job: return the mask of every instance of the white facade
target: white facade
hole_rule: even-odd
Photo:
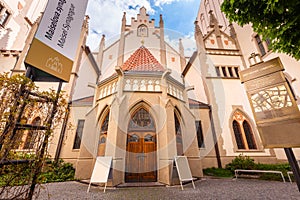
[[[300,73],[299,71],[300,63],[291,57],[281,53],[276,53],[268,49],[268,41],[263,41],[261,36],[257,35],[252,29],[251,25],[240,26],[235,23],[230,24],[228,20],[221,11],[220,7],[223,1],[205,0],[201,2],[197,18],[197,22],[201,30],[206,48],[206,52],[209,56],[215,66],[222,65],[235,66],[239,66],[240,70],[247,68],[254,63],[250,63],[248,59],[252,53],[257,53],[261,55],[264,62],[276,57],[279,57],[283,64],[285,69],[285,74],[297,98],[298,106],[299,104],[299,93],[300,95],[299,84]],[[233,138],[230,137],[230,129],[232,129],[230,114],[235,106],[241,106],[245,112],[250,118],[255,129],[254,119],[244,90],[244,86],[240,84],[239,80],[235,81],[234,85],[231,85],[229,80],[223,80],[228,83],[223,83],[225,93],[227,94],[225,99],[228,104],[228,108],[225,112],[224,130],[222,137],[224,140],[224,146],[227,150],[228,154],[236,154],[241,152],[239,151],[232,151],[235,142]],[[235,40],[236,45],[239,52],[240,58],[236,59],[234,56],[212,55],[208,49],[209,48],[214,48],[222,51],[225,47],[217,47],[217,39],[209,34],[215,29],[217,24],[222,34],[220,39],[223,41],[228,40],[222,35],[227,34],[231,40]],[[242,153],[252,156],[265,154],[269,154],[270,150],[263,150],[266,152],[257,152],[247,151]],[[286,158],[282,149],[275,149],[276,158],[281,159],[286,159]],[[227,50],[233,48],[230,42],[225,46]],[[295,154],[299,159],[300,152],[295,148]],[[214,45],[211,44],[213,39],[215,41]],[[225,128],[227,123],[227,128]]]

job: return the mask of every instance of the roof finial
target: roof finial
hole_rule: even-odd
[[[144,42],[144,38],[143,36],[141,42],[142,46],[144,46],[145,40]]]

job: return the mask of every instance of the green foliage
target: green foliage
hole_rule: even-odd
[[[262,0],[258,1],[248,0],[224,0],[221,9],[229,20],[238,24],[242,26],[247,24],[251,24],[255,32],[263,36],[264,39],[268,38],[271,42],[271,48],[276,51],[285,53],[292,56],[298,60],[300,59],[300,34],[299,30],[300,20],[300,0],[288,0],[284,1],[274,0]]]
[[[233,173],[229,170],[228,169],[218,168],[213,167],[211,168],[207,168],[203,170],[203,172],[205,175],[219,177],[233,177]]]
[[[5,186],[17,186],[29,184],[32,178],[33,174],[34,162],[21,164],[13,165],[6,165],[1,167],[0,174],[0,187]],[[57,163],[53,161],[49,161],[43,168],[42,172],[39,176],[38,183],[61,182],[74,180],[75,170],[71,163],[66,163],[62,160],[59,160]]]
[[[68,163],[64,163],[63,160],[59,160],[57,163],[53,161],[50,161],[46,166],[43,173],[41,174],[40,179],[42,183],[54,182],[58,182],[69,181],[74,180],[75,170],[72,165],[73,164]]]
[[[253,159],[252,159],[248,156],[239,155],[239,156],[232,160],[232,162],[226,165],[226,169],[230,170],[233,174],[235,169],[255,169],[256,165]]]
[[[272,170],[279,171],[283,172],[283,174],[286,180],[288,179],[287,175],[287,171],[291,171],[290,165],[288,163],[280,164],[267,164],[255,163],[253,159],[248,156],[239,155],[239,156],[232,160],[232,162],[226,165],[225,169],[221,168],[208,168],[203,170],[204,174],[209,176],[222,177],[233,177],[234,175],[234,170],[237,169],[244,169],[263,170]],[[268,173],[251,173],[251,175],[255,175],[259,176],[259,179],[265,180],[282,181],[282,177],[278,174]]]

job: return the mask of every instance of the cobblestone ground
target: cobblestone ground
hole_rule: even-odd
[[[182,191],[179,186],[165,187],[151,187],[107,188],[106,193],[103,193],[103,188],[92,186],[89,193],[86,192],[89,185],[77,182],[52,183],[42,186],[44,187],[41,191],[38,199],[64,199],[68,200],[81,199],[79,200],[88,199],[115,200],[126,200],[145,199],[150,200],[179,199],[184,200],[193,199],[234,199],[242,200],[271,199],[283,199],[287,200],[292,199],[300,199],[300,193],[295,183],[288,183],[269,181],[242,179],[208,179],[204,180],[195,181],[196,189],[193,189],[192,184],[188,184],[184,185],[184,190]]]

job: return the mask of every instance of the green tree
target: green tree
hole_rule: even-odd
[[[300,0],[258,0],[260,1],[252,0],[224,0],[221,9],[229,20],[238,24],[242,26],[247,24],[251,24],[255,32],[263,36],[264,39],[269,38],[271,41],[271,47],[274,51],[281,52],[285,53],[293,57],[298,60],[300,59],[300,34],[299,30],[300,24]]]

